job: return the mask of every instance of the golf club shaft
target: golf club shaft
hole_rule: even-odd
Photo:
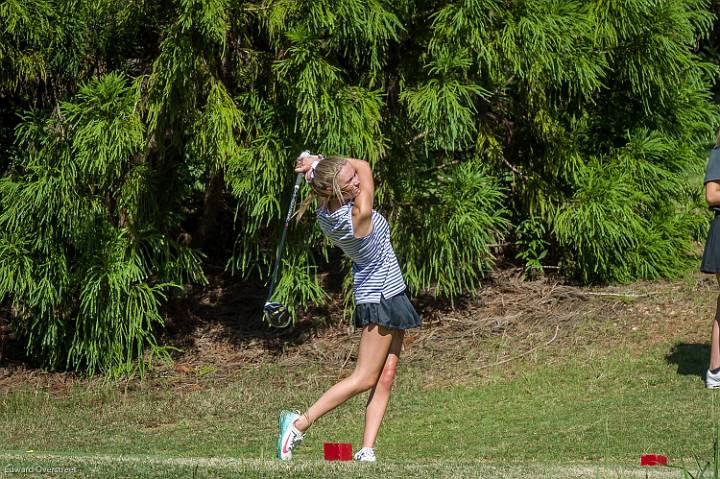
[[[297,195],[305,173],[298,173],[296,178],[290,203],[288,211],[276,253],[276,257],[271,280],[270,288],[266,302],[269,302],[273,294],[277,278],[278,271],[280,265],[286,239],[288,227],[291,219],[295,204]]]

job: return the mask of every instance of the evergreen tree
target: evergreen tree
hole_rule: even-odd
[[[378,208],[389,218],[395,247],[411,290],[449,297],[473,291],[493,265],[498,244],[531,272],[553,263],[565,275],[589,282],[671,277],[693,263],[692,245],[706,224],[699,175],[719,117],[709,94],[719,71],[697,48],[714,26],[708,3],[696,0],[576,1],[271,0],[255,3],[232,0],[129,0],[0,0],[0,169],[0,294],[15,310],[14,325],[32,355],[47,366],[122,374],[143,366],[143,354],[167,355],[154,336],[162,324],[160,308],[170,293],[189,283],[204,284],[203,259],[224,262],[231,273],[267,279],[293,173],[293,159],[303,149],[368,159],[375,171]],[[292,227],[277,298],[298,306],[323,302],[325,294],[317,270],[325,268],[330,250],[309,216]],[[346,278],[342,286],[349,301],[348,264],[343,262]]]

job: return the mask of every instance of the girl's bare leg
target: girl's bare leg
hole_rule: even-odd
[[[393,332],[395,331],[371,323],[363,328],[358,353],[358,357],[355,369],[351,375],[337,383],[324,393],[295,423],[295,427],[301,432],[307,430],[313,422],[357,394],[373,388],[377,382],[385,364],[387,356],[394,339]]]
[[[713,369],[720,368],[720,326],[718,322],[720,313],[720,295],[718,298],[715,316],[712,323],[711,343],[710,360],[710,365],[709,369]],[[716,275],[719,285],[720,283],[720,274]]]
[[[376,384],[371,391],[367,406],[365,420],[365,426],[362,446],[365,447],[373,448],[383,418],[390,398],[391,389],[396,372],[404,336],[404,330],[397,330],[393,332],[393,340],[382,371]]]

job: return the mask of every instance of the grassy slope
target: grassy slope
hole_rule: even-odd
[[[0,445],[0,465],[71,465],[71,459],[30,459],[51,452],[63,454],[149,455],[166,459],[174,457],[228,458],[217,466],[198,463],[197,477],[279,477],[288,466],[300,477],[442,476],[447,477],[479,476],[556,477],[618,476],[616,468],[626,468],[629,475],[643,452],[664,453],[677,463],[696,455],[711,458],[713,428],[718,422],[718,392],[704,390],[700,376],[706,360],[707,348],[702,342],[714,293],[685,282],[680,290],[631,302],[623,316],[611,318],[586,318],[560,340],[514,361],[481,370],[474,361],[443,363],[442,358],[409,360],[402,367],[377,446],[383,469],[359,469],[351,465],[325,464],[321,461],[323,441],[351,442],[358,447],[365,398],[358,397],[319,421],[297,451],[294,466],[272,463],[278,409],[285,407],[304,408],[338,378],[314,362],[286,370],[284,362],[244,366],[231,380],[207,384],[201,391],[179,392],[158,380],[129,391],[111,386],[79,386],[62,396],[21,387],[0,399]],[[93,474],[109,477],[157,477],[192,476],[193,465],[170,463],[158,468],[151,460],[122,464],[85,458],[78,463],[97,462]],[[499,339],[490,337],[480,347],[497,348]]]

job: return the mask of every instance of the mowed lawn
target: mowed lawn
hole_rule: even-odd
[[[720,421],[720,391],[705,390],[700,376],[706,366],[708,347],[700,338],[706,336],[714,292],[685,285],[683,291],[661,298],[650,298],[621,318],[587,317],[559,340],[496,366],[479,368],[476,361],[443,361],[443,357],[412,357],[403,363],[377,446],[378,465],[323,462],[323,442],[350,442],[356,450],[361,439],[365,396],[356,398],[317,422],[297,450],[290,465],[273,460],[279,409],[304,409],[339,377],[332,369],[312,361],[300,366],[283,360],[242,366],[228,379],[205,382],[201,390],[185,391],[164,383],[161,376],[129,389],[110,384],[88,383],[59,394],[20,386],[0,398],[0,469],[9,477],[29,471],[44,477],[646,477],[682,477],[679,470],[638,467],[641,453],[666,454],[674,465],[685,465],[695,474],[695,455],[703,462],[713,459],[713,434]],[[501,339],[491,336],[479,347],[497,348]]]

